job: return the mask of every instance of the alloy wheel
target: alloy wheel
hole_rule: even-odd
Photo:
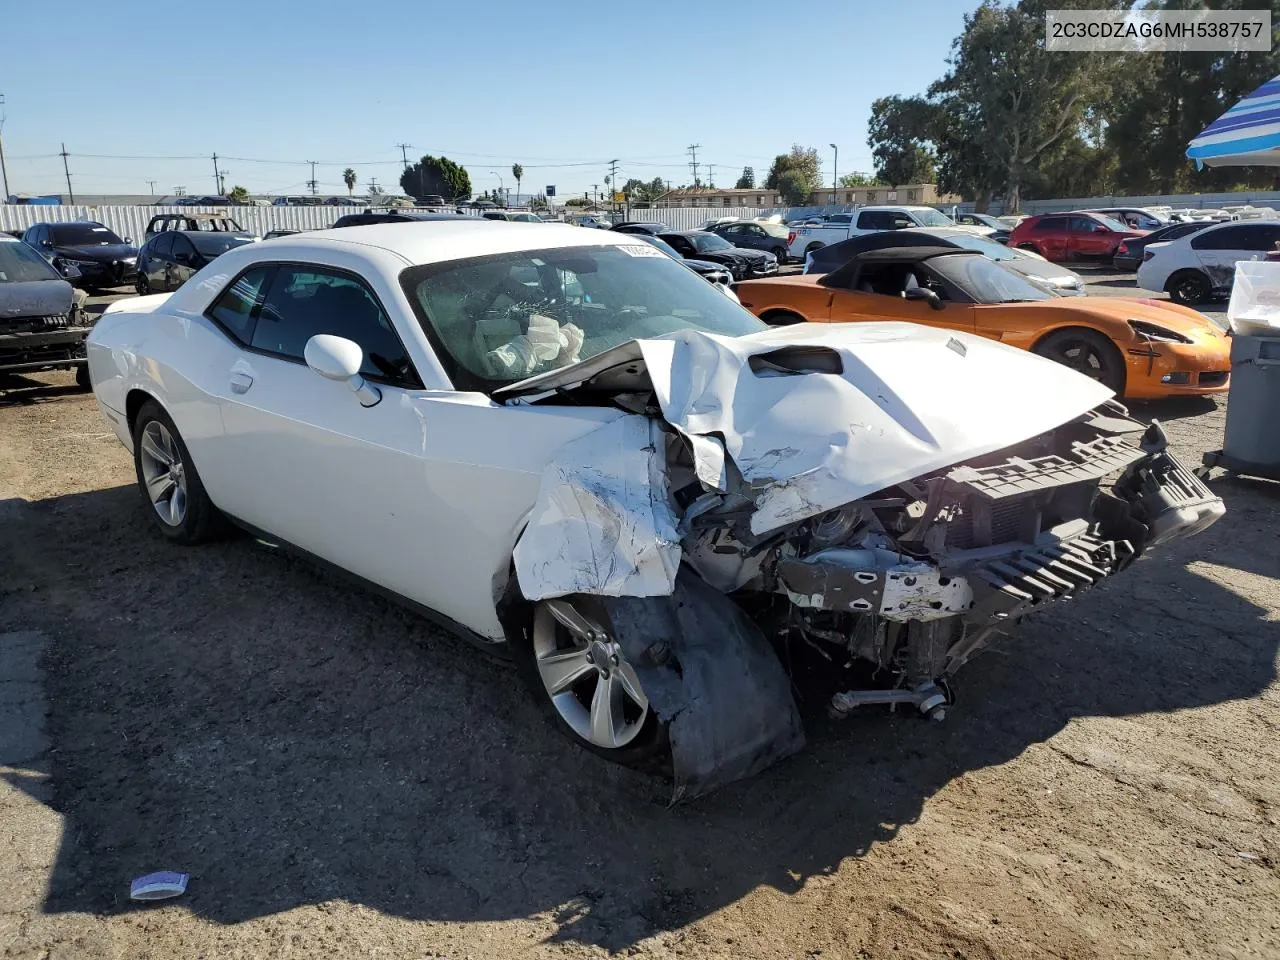
[[[1055,358],[1059,363],[1100,382],[1104,381],[1106,361],[1091,344],[1082,340],[1068,340],[1059,347]]]
[[[179,527],[186,516],[187,502],[187,487],[186,470],[176,443],[165,425],[155,419],[147,423],[141,434],[140,462],[147,495],[162,522],[171,527]]]
[[[535,664],[544,689],[558,714],[577,736],[599,748],[618,749],[628,745],[641,733],[649,713],[649,705],[638,677],[617,643],[605,629],[580,612],[570,601],[559,599],[542,602],[535,612],[532,638]]]

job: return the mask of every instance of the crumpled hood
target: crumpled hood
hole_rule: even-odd
[[[1112,395],[1105,386],[1044,358],[977,336],[897,322],[849,324],[799,324],[736,338],[685,330],[665,338],[631,341],[579,364],[530,379],[494,393],[497,398],[576,387],[598,395],[603,383],[625,370],[628,390],[644,375],[653,386],[665,420],[691,440],[699,477],[708,487],[726,489],[730,459],[755,497],[752,531],[761,534],[819,514],[892,485],[1036,436],[1092,409]]]
[[[73,300],[73,287],[64,280],[51,278],[46,280],[0,283],[0,318],[9,319],[22,317],[63,316],[70,311]]]

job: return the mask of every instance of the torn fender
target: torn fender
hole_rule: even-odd
[[[677,519],[669,503],[663,431],[659,424],[641,415],[620,417],[560,447],[542,474],[537,501],[513,553],[518,582],[525,599],[537,600],[579,593],[607,596],[662,597],[672,592],[681,556]]]
[[[674,803],[705,794],[725,784],[751,776],[803,748],[806,740],[787,676],[766,638],[741,608],[684,567],[669,598],[638,599],[627,597],[604,599],[613,636],[636,671],[652,709],[667,723],[673,761]]]

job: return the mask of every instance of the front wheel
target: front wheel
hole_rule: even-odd
[[[771,251],[775,257],[779,265],[785,264],[788,254],[787,249],[783,247],[776,247]]]
[[[92,386],[90,378],[88,365],[86,363],[78,366],[77,365],[75,377],[77,385],[82,389],[92,392]]]
[[[149,282],[145,274],[139,273],[135,280],[135,287],[136,291],[139,296],[148,296],[151,292]]]
[[[134,423],[133,434],[135,469],[139,488],[150,507],[150,514],[161,534],[175,542],[191,545],[214,539],[224,530],[225,520],[209,498],[184,442],[167,412],[153,399],[142,404]]]
[[[670,748],[666,726],[652,709],[636,671],[612,636],[604,606],[592,597],[576,596],[539,601],[534,608],[528,641],[513,644],[513,656],[540,703],[550,713],[557,727],[586,749],[612,761],[653,772],[670,770]]]
[[[1122,355],[1110,340],[1096,331],[1085,329],[1070,329],[1052,333],[1034,347],[1033,352],[1061,364],[1102,383],[1109,388],[1118,396],[1123,396],[1125,387],[1125,373]]]
[[[1183,270],[1173,275],[1168,282],[1166,289],[1172,300],[1176,303],[1189,306],[1198,304],[1209,299],[1211,292],[1211,287],[1208,277],[1199,270]]]

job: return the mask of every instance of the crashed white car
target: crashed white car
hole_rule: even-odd
[[[171,295],[116,301],[89,337],[90,374],[101,409],[135,459],[139,484],[157,528],[174,542],[195,543],[220,533],[227,520],[369,581],[484,645],[505,645],[561,728],[590,748],[618,761],[672,773],[680,797],[753,773],[804,743],[787,666],[811,658],[825,673],[833,712],[889,702],[941,719],[955,671],[999,633],[1042,604],[1069,598],[1120,570],[1151,545],[1204,528],[1222,514],[1222,503],[1168,453],[1160,429],[1132,421],[1103,386],[1048,360],[976,336],[897,323],[768,328],[682,266],[635,237],[573,228],[459,222],[379,225],[296,235],[227,251]]]

